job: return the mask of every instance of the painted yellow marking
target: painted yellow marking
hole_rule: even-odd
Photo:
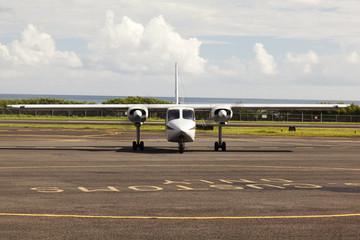
[[[81,139],[62,139],[64,140],[60,140],[58,141],[67,142],[74,142],[85,141],[87,140]]]
[[[322,188],[322,186],[313,184],[300,184],[302,183],[298,184],[294,183],[292,184],[282,184],[285,186],[295,186],[293,187],[298,188],[311,189]]]
[[[159,191],[163,190],[163,188],[156,186],[129,186],[128,188],[133,190],[140,191]]]
[[[352,186],[356,186],[360,187],[360,183],[344,183],[345,185]]]
[[[265,188],[261,187],[259,186],[271,187],[281,189],[285,189],[285,187],[278,186],[269,184],[248,184],[245,186],[251,187],[256,189],[260,189],[261,190]]]
[[[198,216],[192,217],[182,217],[168,216],[170,217],[162,216],[103,216],[97,215],[99,216],[85,215],[74,215],[52,214],[35,214],[13,213],[0,213],[0,216],[10,216],[33,217],[46,217],[69,218],[84,218],[107,219],[147,219],[170,220],[214,220],[218,219],[229,220],[254,219],[290,219],[313,218],[328,218],[351,217],[359,217],[360,213],[346,214],[319,215],[311,215],[289,216],[216,216],[202,217]]]
[[[175,185],[180,188],[176,190],[180,191],[184,190],[186,191],[190,191],[188,190],[193,191],[198,191],[209,190],[209,188],[194,188],[182,185]]]
[[[165,180],[166,181],[162,184],[168,185],[166,184],[173,184],[177,183],[186,184],[190,184],[192,183],[179,181]]]
[[[189,164],[173,164],[175,165],[167,164],[163,164],[159,165],[155,164],[156,165],[103,165],[75,166],[77,165],[71,166],[18,166],[0,167],[0,171],[2,169],[40,169],[73,168],[137,168],[150,167],[148,168],[156,167],[154,168],[161,167],[171,167],[169,168],[178,167],[218,167],[241,168],[261,168],[282,169],[293,169],[316,170],[328,170],[351,171],[360,171],[360,168],[340,168],[318,167],[306,167],[284,166],[263,166],[241,165],[223,165],[207,164],[201,165],[193,164],[195,165]]]
[[[239,186],[235,186],[227,184],[216,184],[208,186],[210,187],[222,190],[240,190],[244,189],[243,187]]]
[[[84,192],[99,192],[108,191],[119,192],[121,191],[116,188],[112,186],[107,186],[107,189],[98,189],[90,190],[84,187],[78,187],[78,189]]]
[[[232,184],[236,182],[236,183],[240,182],[238,183],[256,183],[255,181],[247,180],[246,179],[232,180],[219,179],[219,181],[221,181],[227,183]]]
[[[269,182],[273,182],[284,183],[288,183],[293,182],[293,181],[285,179],[275,178],[269,178],[267,179],[261,179],[262,181]]]
[[[330,148],[334,149],[350,149],[353,147],[345,146],[334,146]]]
[[[64,190],[57,187],[35,187],[37,188],[32,188],[30,189],[41,193],[59,193],[64,192]]]
[[[184,181],[196,182],[200,182],[205,183],[213,184],[215,183],[210,181],[198,179],[185,179]]]

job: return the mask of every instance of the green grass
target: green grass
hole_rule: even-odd
[[[355,129],[333,128],[296,128],[296,131],[289,131],[287,127],[280,128],[282,127],[226,127],[222,129],[224,134],[248,135],[252,135],[275,136],[298,136],[305,137],[303,136],[318,137],[360,137],[360,129]]]

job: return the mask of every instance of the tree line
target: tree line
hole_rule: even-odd
[[[161,100],[154,98],[146,97],[142,97],[136,96],[138,97],[132,97],[130,96],[126,98],[122,98],[108,99],[107,101],[103,101],[102,104],[171,104],[172,102]]]
[[[88,103],[87,101],[82,101],[68,100],[53,98],[32,98],[28,99],[0,99],[0,108],[7,108],[7,105],[24,104],[96,104],[93,102]],[[170,104],[171,102],[166,101],[148,97],[132,97],[130,96],[126,98],[120,98],[108,99],[107,101],[103,101],[102,104]]]

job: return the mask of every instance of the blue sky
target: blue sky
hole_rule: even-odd
[[[180,76],[186,91],[186,97],[213,97],[347,100],[360,100],[360,29],[359,2],[355,0],[267,0],[218,1],[212,0],[195,1],[105,0],[100,3],[94,0],[32,1],[0,1],[0,69],[1,93],[110,95],[173,96],[174,61],[180,64]]]

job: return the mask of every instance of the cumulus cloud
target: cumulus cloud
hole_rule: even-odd
[[[320,62],[319,57],[317,54],[310,50],[309,49],[308,53],[302,54],[298,54],[298,55],[287,52],[286,55],[286,60],[287,62],[297,64],[303,66],[303,72],[306,73],[310,73],[312,70],[312,65],[318,64]]]
[[[270,74],[275,74],[277,71],[277,65],[274,59],[274,57],[267,52],[264,47],[263,44],[259,43],[256,43],[253,48],[253,50],[255,53],[256,54],[255,59],[262,73],[272,75]]]
[[[51,36],[45,33],[40,33],[34,26],[30,24],[21,34],[21,40],[16,40],[12,42],[7,46],[0,44],[0,61],[4,64],[17,66],[22,65],[30,66],[43,65],[61,66],[74,67],[79,67],[83,65],[81,61],[74,52],[61,51],[57,51],[55,47],[55,42]]]
[[[167,23],[161,15],[150,20],[150,22],[145,26],[132,20],[128,17],[124,16],[120,23],[116,23],[113,11],[108,11],[106,15],[106,21],[99,37],[93,41],[89,43],[89,48],[94,54],[92,58],[94,62],[112,70],[121,72],[126,71],[147,71],[154,72],[161,71],[166,67],[170,66],[176,61],[180,63],[184,72],[199,73],[203,72],[206,60],[199,56],[199,51],[201,42],[195,38],[184,39]]]
[[[349,54],[346,58],[346,61],[353,64],[357,64],[360,63],[360,55],[355,51],[353,51],[353,52]]]

